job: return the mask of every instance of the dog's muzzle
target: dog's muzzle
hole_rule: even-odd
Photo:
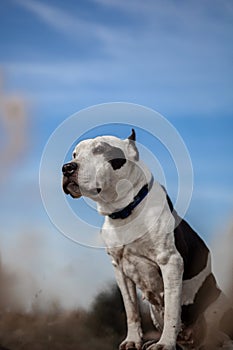
[[[69,194],[74,198],[78,198],[82,196],[79,186],[77,182],[77,178],[78,164],[75,162],[70,162],[65,164],[64,164],[62,168],[63,176],[62,187],[63,185],[63,190],[67,195]]]

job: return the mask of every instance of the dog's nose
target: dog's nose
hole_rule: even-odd
[[[62,168],[63,175],[67,177],[68,177],[73,174],[76,169],[77,171],[78,166],[77,163],[73,162],[69,162],[69,163],[64,164]]]

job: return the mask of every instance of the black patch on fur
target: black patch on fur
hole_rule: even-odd
[[[124,153],[120,148],[113,146],[112,146],[106,142],[101,142],[98,146],[93,149],[93,154],[103,154],[104,158],[109,162],[114,170],[120,169],[126,162],[125,154]]]
[[[199,274],[202,270],[206,267],[209,253],[209,250],[203,241],[185,220],[181,220],[181,221],[175,229],[174,231],[175,239],[175,244],[177,249],[181,255],[183,259],[184,263],[184,267],[183,280],[188,280]]]
[[[136,141],[136,134],[134,129],[132,129],[132,133],[131,134],[128,138],[129,140]]]
[[[187,305],[183,305],[182,308],[181,318],[183,323],[187,326],[188,326],[195,322],[202,313],[206,310],[208,306],[214,302],[217,299],[221,292],[217,287],[215,278],[212,273],[205,279],[205,281],[204,282],[198,291],[196,295],[192,304]]]
[[[114,158],[116,159],[109,160],[109,162],[114,170],[120,169],[126,162],[126,159],[122,158]]]
[[[186,221],[181,219],[176,212],[173,207],[173,205],[168,195],[166,194],[167,201],[170,209],[175,219],[176,225],[174,232],[175,240],[175,244],[177,249],[183,258],[184,266],[183,280],[187,280],[192,278],[197,275],[206,267],[208,258],[209,250],[203,240],[199,236],[191,227]]]
[[[125,154],[124,153],[120,148],[116,147],[110,146],[111,148],[107,150],[104,154],[104,156],[108,162],[109,162],[114,170],[120,169],[126,162]]]
[[[139,160],[139,153],[135,143],[136,139],[136,134],[134,129],[132,129],[132,133],[131,134],[128,138],[129,142],[131,146],[135,151],[135,156],[134,160],[137,161]]]
[[[233,310],[231,307],[229,310],[225,312],[220,321],[220,331],[221,331],[229,336],[232,341],[233,339]]]

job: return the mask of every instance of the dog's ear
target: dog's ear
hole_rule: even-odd
[[[131,134],[128,138],[129,140],[136,141],[136,134],[134,129],[132,129],[132,133]]]
[[[128,138],[127,140],[128,144],[127,149],[128,156],[129,158],[134,160],[137,161],[139,160],[139,153],[135,143],[136,139],[136,134],[134,129],[132,129],[132,133],[131,134]]]

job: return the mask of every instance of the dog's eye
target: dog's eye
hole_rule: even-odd
[[[76,156],[76,152],[73,153],[73,157],[75,160]]]

